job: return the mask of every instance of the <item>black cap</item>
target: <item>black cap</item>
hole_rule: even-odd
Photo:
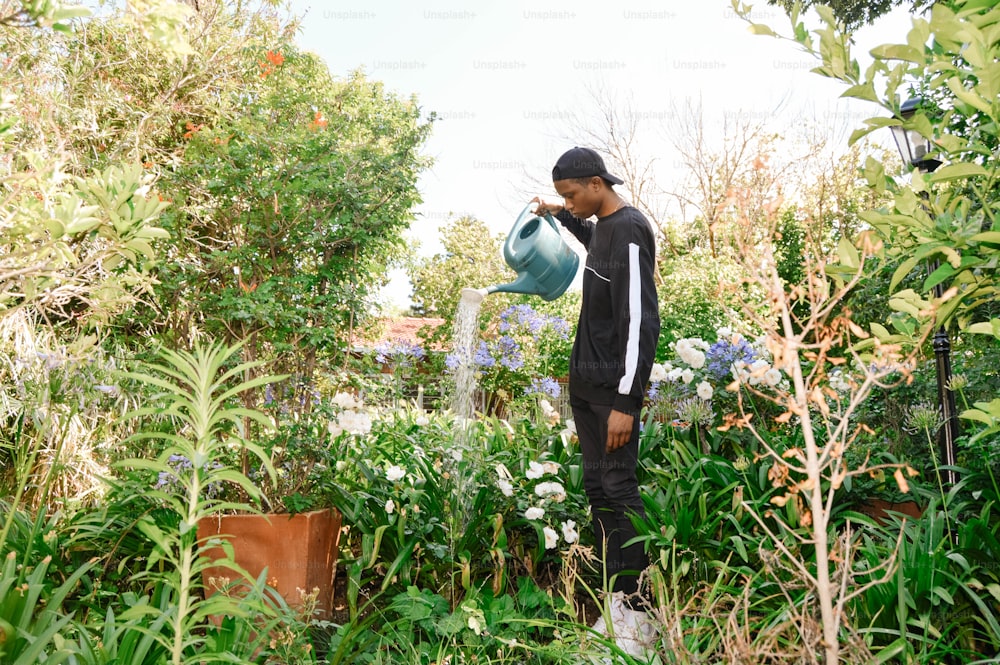
[[[553,181],[598,176],[613,184],[623,184],[623,180],[607,172],[603,159],[596,151],[588,148],[575,147],[561,155],[552,170]]]

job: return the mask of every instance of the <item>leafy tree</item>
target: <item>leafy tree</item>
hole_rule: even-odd
[[[889,12],[896,6],[909,6],[910,13],[916,13],[932,5],[937,0],[768,0],[768,4],[779,6],[787,12],[791,14],[797,5],[802,9],[807,9],[816,5],[825,5],[831,8],[835,17],[846,25],[849,30],[853,30],[864,25],[873,23],[876,19]]]
[[[504,236],[491,234],[489,227],[483,221],[462,215],[441,229],[441,240],[443,251],[433,256],[416,262],[409,275],[413,286],[414,311],[420,315],[443,317],[449,324],[453,319],[464,288],[480,288],[513,281],[517,276],[505,263],[501,254]],[[497,293],[484,300],[481,310],[484,318],[490,319],[511,303],[511,295]]]
[[[167,178],[178,197],[180,213],[169,218],[166,225],[176,238],[171,261],[162,272],[158,296],[168,317],[165,333],[182,340],[197,330],[228,340],[248,340],[247,356],[274,355],[282,372],[309,377],[319,354],[336,352],[368,314],[373,296],[385,281],[389,265],[406,250],[403,234],[412,218],[411,209],[418,201],[416,176],[426,162],[417,153],[428,132],[414,100],[401,100],[358,73],[344,81],[334,80],[318,58],[287,45],[247,49],[243,75],[260,81],[251,94],[234,93],[228,115],[188,129],[184,161]]]

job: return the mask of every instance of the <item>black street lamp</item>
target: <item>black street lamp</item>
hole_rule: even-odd
[[[956,463],[955,442],[959,435],[959,424],[954,394],[950,388],[952,373],[950,354],[951,350],[949,335],[943,324],[933,335],[933,349],[935,354],[938,401],[942,419],[942,424],[937,433],[942,465],[949,468],[942,469],[942,483],[951,487],[957,482],[957,475],[953,468]],[[899,126],[892,126],[891,130],[904,163],[923,172],[932,172],[942,163],[934,156],[934,144],[917,131]],[[908,99],[900,108],[899,116],[905,123],[914,115],[921,103],[922,99]],[[933,287],[934,298],[940,298],[945,290],[940,282]],[[931,274],[939,267],[939,260],[935,259],[927,268]]]

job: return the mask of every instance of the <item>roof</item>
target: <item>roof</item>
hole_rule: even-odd
[[[411,345],[418,345],[423,346],[424,342],[418,334],[420,330],[426,327],[437,328],[445,323],[444,318],[418,317],[396,317],[389,319],[382,319],[366,329],[355,331],[352,347],[356,350],[370,349],[382,342],[404,342]]]

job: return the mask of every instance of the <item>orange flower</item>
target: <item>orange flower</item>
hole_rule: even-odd
[[[282,65],[284,60],[284,56],[279,52],[267,51],[266,56],[268,62],[275,67],[278,67]]]
[[[188,130],[183,135],[184,138],[189,139],[193,137],[193,135],[202,129],[203,125],[201,124],[196,124],[192,122],[188,121],[185,125],[185,129]]]
[[[310,122],[309,127],[311,130],[315,131],[319,129],[324,128],[328,125],[328,121],[323,115],[321,111],[316,111],[313,120]]]

